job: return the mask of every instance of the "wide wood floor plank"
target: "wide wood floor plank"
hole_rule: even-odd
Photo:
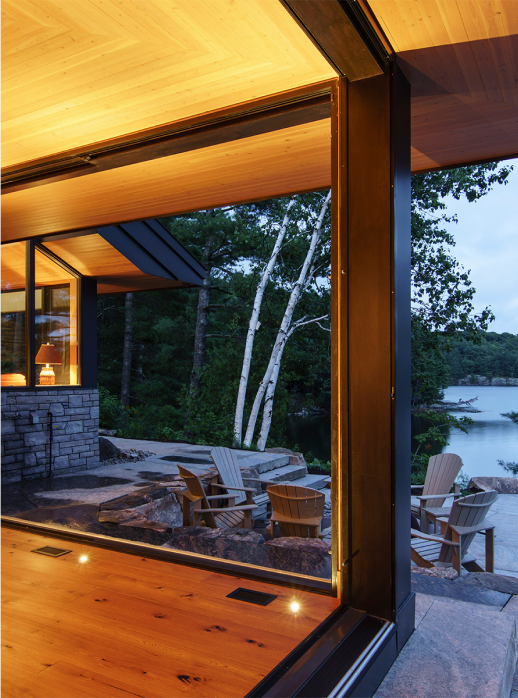
[[[134,696],[145,698],[171,698],[189,696],[212,698],[238,698],[244,695],[337,606],[337,601],[329,597],[164,562],[5,528],[2,532],[3,586],[2,610],[3,698],[116,698]],[[238,585],[279,595],[267,608],[225,598]],[[30,552],[43,544],[72,549],[70,554],[57,558],[50,558]],[[296,618],[286,610],[292,596],[297,596],[303,610]],[[77,561],[81,553],[88,554],[89,562],[83,565]]]

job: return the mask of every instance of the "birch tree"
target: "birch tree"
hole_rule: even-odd
[[[270,429],[272,418],[274,397],[280,370],[281,362],[284,349],[290,336],[300,327],[314,323],[319,324],[320,321],[328,318],[328,314],[320,317],[307,320],[303,318],[292,326],[287,333],[279,350],[278,354],[266,392],[263,410],[263,419],[257,444],[259,451],[264,451]]]
[[[311,282],[316,272],[315,256],[321,239],[324,219],[331,200],[331,191],[329,191],[325,198],[311,236],[310,244],[303,263],[297,280],[292,289],[286,308],[271,354],[268,366],[256,394],[249,419],[243,445],[248,448],[251,446],[261,403],[272,377],[278,360],[280,369],[280,355],[288,338],[294,312],[303,292]]]
[[[242,431],[243,415],[255,335],[259,326],[259,317],[264,293],[274,268],[286,234],[290,217],[290,212],[296,199],[290,199],[269,260],[263,270],[256,291],[253,307],[248,327],[236,406],[234,425],[234,446],[240,446],[242,439]]]

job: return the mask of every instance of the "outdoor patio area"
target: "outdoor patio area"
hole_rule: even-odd
[[[246,451],[237,452],[239,466],[246,486],[248,476],[264,482],[284,482],[322,492],[325,501],[321,538],[282,537],[279,527],[275,527],[272,541],[268,532],[267,495],[259,496],[260,504],[253,512],[252,527],[233,527],[226,529],[184,525],[182,508],[185,485],[179,474],[178,464],[197,475],[208,489],[217,471],[210,456],[211,446],[129,440],[110,437],[109,441],[118,457],[109,460],[99,468],[46,478],[33,479],[4,486],[2,494],[3,514],[34,522],[156,545],[326,579],[331,576],[330,527],[331,492],[327,474],[308,474],[303,457],[288,451],[262,453]],[[255,483],[255,492],[261,494],[266,484]]]

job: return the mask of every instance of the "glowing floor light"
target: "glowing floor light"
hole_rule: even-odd
[[[79,562],[82,563],[86,563],[88,560],[88,556],[86,555],[81,555],[79,558]]]
[[[300,604],[296,601],[292,601],[292,602],[290,605],[290,609],[295,615],[300,609]]]

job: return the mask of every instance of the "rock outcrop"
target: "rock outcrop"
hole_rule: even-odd
[[[168,487],[158,485],[142,488],[138,492],[130,493],[103,503],[99,504],[98,522],[107,522],[135,528],[150,529],[161,532],[167,532],[182,523],[181,493],[184,488],[181,480],[178,486]]]
[[[474,477],[469,481],[468,488],[469,490],[474,492],[495,490],[497,492],[501,494],[518,494],[518,478],[508,477]]]
[[[172,538],[162,546],[171,548],[274,569],[328,579],[331,575],[330,543],[319,539],[309,539],[293,537],[276,539],[265,542],[262,535],[252,530],[242,529],[211,529],[204,527],[178,527],[173,533]]]

